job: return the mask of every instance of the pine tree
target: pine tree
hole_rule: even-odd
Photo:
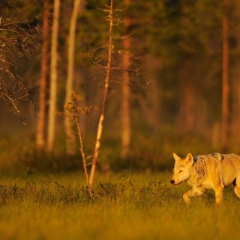
[[[46,109],[47,95],[46,97],[47,91],[47,83],[48,71],[48,67],[49,53],[48,55],[49,47],[49,32],[50,28],[49,23],[49,0],[44,0],[43,6],[44,10],[43,16],[42,35],[42,46],[41,71],[41,75],[39,83],[39,110],[37,122],[36,137],[36,144],[38,149],[42,149],[45,145],[45,141],[46,121]]]

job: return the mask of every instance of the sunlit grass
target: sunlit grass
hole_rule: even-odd
[[[169,185],[170,173],[148,174],[132,174],[126,173],[113,175],[108,177],[98,175],[94,186],[95,194],[94,199],[89,199],[86,193],[84,179],[81,174],[77,173],[70,175],[30,176],[26,179],[20,177],[0,178],[0,233],[1,239],[191,239],[238,239],[240,223],[239,201],[234,194],[232,188],[224,190],[224,201],[222,206],[215,206],[213,193],[209,190],[205,196],[194,199],[189,207],[182,202],[182,193],[188,188],[185,184],[176,188]]]

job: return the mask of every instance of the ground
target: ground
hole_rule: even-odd
[[[124,172],[105,176],[96,175],[94,190],[94,198],[90,199],[86,191],[84,178],[82,173],[62,174],[33,174],[27,177],[18,175],[12,176],[2,176],[0,180],[0,233],[1,239],[59,239],[136,239],[239,239],[240,217],[239,206],[240,202],[234,194],[232,187],[224,190],[224,198],[222,206],[215,206],[213,191],[207,192],[205,196],[194,199],[190,206],[186,206],[182,199],[182,194],[188,187],[185,183],[174,188],[169,182],[172,173],[151,173],[145,174]]]

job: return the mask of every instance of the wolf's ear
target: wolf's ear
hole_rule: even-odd
[[[179,156],[174,153],[173,152],[173,156],[175,160],[176,161],[177,161],[181,159]]]
[[[191,153],[188,153],[185,159],[186,163],[191,163],[192,165],[193,161],[193,157]]]

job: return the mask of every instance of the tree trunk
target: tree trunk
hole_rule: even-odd
[[[49,54],[48,56],[49,41],[49,0],[45,0],[44,3],[43,23],[42,30],[42,36],[43,42],[42,49],[41,70],[41,74],[39,90],[39,110],[37,122],[36,144],[38,149],[42,149],[45,145],[45,139],[46,117],[46,97],[47,87],[48,65]]]
[[[188,132],[193,130],[196,126],[196,95],[194,91],[193,85],[195,73],[194,72],[194,62],[191,56],[186,55],[188,54],[183,54],[183,58],[179,74],[179,106],[178,124],[179,132],[182,133]]]
[[[232,66],[233,71],[232,92],[232,113],[233,113],[231,117],[232,118],[231,127],[231,147],[236,147],[236,152],[239,149],[240,137],[238,133],[240,132],[240,123],[239,125],[240,119],[240,70],[239,65],[240,67],[240,55],[239,57],[240,49],[240,24],[236,23],[233,27],[232,31],[236,40],[235,52],[239,54],[234,54]],[[233,18],[238,18],[240,9],[240,2],[236,1],[233,7],[233,11],[231,16],[233,16]]]
[[[196,125],[196,105],[197,101],[194,87],[194,83],[196,80],[196,75],[195,62],[194,55],[191,50],[191,46],[186,47],[189,43],[188,39],[192,37],[189,32],[187,34],[185,31],[190,24],[189,19],[189,2],[185,1],[181,1],[181,14],[179,32],[180,37],[182,42],[181,51],[182,55],[180,61],[180,66],[178,74],[179,74],[179,86],[178,92],[179,104],[178,127],[180,134],[185,134],[186,132],[190,132],[195,129]]]
[[[54,0],[54,10],[53,15],[54,13],[54,18],[52,28],[52,33],[51,54],[51,73],[50,88],[49,111],[48,132],[48,151],[52,151],[53,149],[55,133],[55,120],[56,116],[55,114],[56,110],[57,96],[57,61],[58,56],[57,52],[58,44],[58,38],[59,20],[60,0]]]
[[[153,129],[154,134],[157,136],[159,135],[159,131],[161,127],[162,122],[162,118],[161,114],[162,110],[162,102],[163,94],[162,90],[161,83],[159,80],[160,75],[162,66],[161,59],[156,56],[151,55],[149,54],[146,59],[147,69],[147,73],[149,78],[149,82],[151,82],[151,86],[149,91],[148,92],[147,99],[149,99],[151,107],[146,107],[150,109],[149,113],[145,112],[149,118],[149,120]]]
[[[68,48],[68,73],[66,85],[66,92],[65,103],[69,102],[73,87],[73,83],[74,65],[75,44],[75,38],[76,24],[81,1],[82,0],[75,0],[74,3],[72,15],[70,23],[69,37]],[[73,155],[75,154],[76,142],[75,136],[72,130],[72,128],[71,123],[69,118],[64,118],[64,122],[66,135],[66,150],[68,155]]]
[[[123,41],[124,50],[123,61],[123,74],[122,95],[122,110],[121,114],[122,118],[122,133],[121,137],[122,141],[122,150],[121,154],[123,159],[128,157],[127,156],[129,155],[130,143],[131,136],[130,119],[130,86],[129,88],[130,79],[129,74],[130,56],[129,49],[130,51],[131,42],[129,37],[126,37]],[[130,25],[130,19],[126,16],[125,23],[125,27],[127,31]],[[125,4],[128,6],[130,4],[130,0],[125,0]]]
[[[223,4],[224,4],[223,26],[223,55],[222,76],[222,133],[221,138],[222,150],[225,151],[228,145],[229,122],[229,21],[228,16],[229,0],[224,0]]]
[[[107,100],[109,91],[109,86],[111,69],[112,59],[113,46],[112,39],[113,17],[113,0],[111,0],[109,12],[109,30],[108,51],[108,56],[106,72],[105,83],[103,95],[102,107],[101,108],[101,113],[98,125],[97,134],[94,151],[93,156],[92,165],[90,173],[89,182],[90,188],[92,188],[94,178],[95,174],[96,166],[98,159],[102,136],[104,120],[105,116]]]

